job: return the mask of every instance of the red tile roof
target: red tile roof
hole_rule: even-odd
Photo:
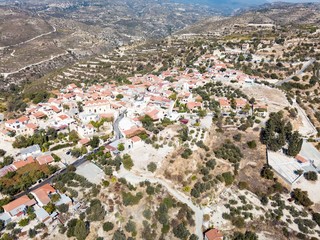
[[[49,194],[55,193],[56,191],[50,184],[46,184],[41,187],[31,192],[38,198],[38,199],[44,206],[50,202]]]
[[[30,156],[30,158],[29,156],[26,160],[22,160],[14,162],[12,165],[17,169],[21,168],[27,165],[35,162],[35,159],[34,161],[33,157]]]
[[[23,195],[23,196],[3,206],[3,208],[5,212],[9,212],[23,205],[27,206],[31,206],[37,203],[36,202],[34,199],[30,199],[27,195]]]
[[[54,161],[54,158],[50,155],[45,155],[37,157],[37,159],[36,159],[40,165],[46,164],[50,163]]]
[[[297,160],[302,163],[305,163],[309,161],[300,155],[298,155],[294,158]]]
[[[141,140],[142,139],[138,136],[135,136],[131,138],[132,142],[140,142]]]
[[[222,234],[219,230],[215,229],[212,229],[208,230],[206,233],[205,231],[205,235],[208,239],[209,240],[221,240],[223,239],[223,235]]]

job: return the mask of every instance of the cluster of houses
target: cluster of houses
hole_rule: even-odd
[[[28,208],[32,208],[32,212],[34,212],[38,221],[45,223],[49,223],[56,219],[59,214],[55,211],[50,213],[45,210],[45,206],[51,202],[56,206],[64,204],[71,206],[73,201],[67,195],[60,193],[54,188],[50,184],[46,184],[33,191],[31,191],[29,195],[24,195],[12,201],[7,204],[2,206],[3,211],[0,215],[0,220],[4,221],[4,226],[11,222],[17,222],[22,219],[26,217]],[[54,201],[52,197],[57,195],[54,199]]]
[[[20,150],[19,157],[17,157],[12,164],[5,166],[0,169],[0,177],[6,176],[5,175],[10,172],[13,172],[29,164],[36,163],[40,165],[49,164],[55,161],[51,153],[47,152],[45,153],[41,152],[40,146],[38,145],[34,145]]]
[[[141,143],[140,134],[148,132],[143,128],[141,120],[146,115],[155,122],[160,121],[165,118],[175,121],[184,118],[185,112],[181,112],[176,103],[184,104],[187,112],[194,112],[205,107],[201,96],[194,94],[192,90],[216,79],[218,80],[226,75],[235,80],[237,84],[253,83],[254,79],[239,71],[229,69],[227,65],[219,60],[215,54],[201,56],[194,65],[210,64],[206,72],[202,73],[196,68],[182,70],[174,67],[163,72],[158,76],[152,74],[142,75],[136,75],[128,79],[132,84],[118,86],[112,83],[98,84],[90,86],[83,84],[70,84],[63,89],[52,91],[52,97],[48,101],[30,105],[26,110],[24,115],[18,118],[4,121],[0,124],[0,138],[13,142],[18,135],[30,136],[40,129],[47,129],[52,128],[60,132],[67,133],[71,131],[76,131],[80,138],[79,144],[86,146],[94,135],[108,135],[119,130],[120,142],[124,144],[126,148],[131,148]],[[238,114],[247,114],[244,110],[263,109],[262,114],[266,112],[267,106],[263,104],[251,106],[244,98],[234,99],[235,103],[229,99],[221,97],[215,99],[219,102],[222,113],[226,115],[231,112]],[[14,171],[25,164],[37,161],[40,165],[51,163],[53,159],[50,153],[34,153],[26,157],[22,150],[20,157],[12,164],[0,170],[0,177],[11,171]],[[118,129],[114,129],[114,121],[125,112],[125,116],[119,122]],[[103,119],[107,121],[103,121],[103,131],[95,124]],[[116,145],[109,145],[111,149],[117,149]]]
[[[204,55],[197,60],[195,65],[209,62],[213,62],[205,73],[201,73],[196,69],[187,69],[183,71],[173,68],[163,72],[158,76],[152,74],[144,75],[137,75],[128,79],[132,84],[122,86],[118,86],[114,84],[107,83],[103,85],[95,85],[88,87],[83,84],[71,84],[59,91],[51,92],[57,97],[49,99],[46,103],[40,103],[30,106],[26,111],[24,115],[19,118],[6,120],[1,128],[0,135],[9,140],[13,140],[13,137],[19,135],[33,135],[37,129],[42,129],[53,128],[60,131],[69,130],[75,130],[82,139],[87,138],[97,134],[97,130],[90,122],[96,122],[103,118],[111,120],[115,120],[122,111],[127,110],[127,116],[131,122],[130,127],[121,129],[124,136],[128,135],[132,137],[135,128],[140,130],[141,124],[138,119],[142,116],[147,115],[155,121],[163,119],[165,117],[175,120],[180,117],[175,106],[175,99],[172,98],[173,94],[181,103],[186,104],[187,110],[192,111],[203,107],[201,97],[192,93],[192,89],[202,86],[214,79],[218,80],[227,75],[230,79],[234,79],[238,84],[253,83],[254,79],[239,71],[228,69],[227,65],[219,60],[215,55]],[[220,105],[223,110],[230,108],[230,104],[229,100],[219,99]],[[245,99],[236,99],[238,109],[243,108],[246,104]],[[112,129],[112,121],[105,122],[111,133]]]
[[[205,107],[201,96],[194,94],[192,90],[216,79],[218,80],[227,74],[231,78],[236,80],[238,84],[253,83],[253,79],[239,71],[229,69],[227,65],[219,60],[215,55],[202,55],[194,65],[213,62],[203,74],[195,68],[182,70],[175,68],[164,71],[158,76],[152,74],[142,75],[136,75],[128,79],[132,84],[118,86],[112,83],[88,86],[84,84],[71,84],[63,89],[52,91],[53,97],[46,102],[30,105],[26,110],[24,115],[16,119],[10,119],[0,123],[0,137],[9,142],[14,140],[18,135],[32,136],[37,130],[53,128],[60,132],[68,133],[73,130],[77,132],[80,138],[79,145],[86,145],[94,135],[108,135],[117,130],[121,137],[120,141],[107,147],[114,150],[118,148],[116,144],[123,143],[126,148],[131,148],[141,143],[140,133],[148,133],[143,127],[141,120],[145,115],[154,121],[160,121],[165,118],[175,121],[186,117],[180,111],[176,104],[177,100],[185,106],[186,111],[194,112]],[[54,161],[50,153],[42,153],[36,146],[32,146],[35,152],[28,155],[30,149],[22,150],[18,159],[12,164],[0,169],[0,177],[29,163],[36,162],[40,164],[48,164]],[[248,106],[247,99],[235,99],[235,106],[228,98],[216,98],[223,113],[227,113],[233,111],[237,113],[243,113]],[[125,112],[118,125],[118,129],[114,129],[114,121]],[[103,121],[103,132],[94,124],[103,119],[107,121]],[[262,109],[266,111],[266,105],[254,105],[255,109]]]

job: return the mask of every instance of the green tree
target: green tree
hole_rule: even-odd
[[[186,227],[183,223],[181,223],[174,228],[173,229],[174,236],[180,239],[187,239],[190,234],[190,233]]]
[[[304,176],[307,180],[312,181],[316,181],[318,180],[318,176],[317,172],[313,171],[309,171],[309,172],[304,173]]]
[[[126,154],[123,156],[123,165],[125,169],[130,170],[131,170],[134,165],[132,159],[130,155]]]
[[[62,213],[64,213],[68,212],[69,208],[70,207],[66,204],[62,204],[58,206],[57,205],[57,210]]]
[[[19,226],[23,227],[29,224],[29,219],[27,218],[23,218],[25,219],[21,219],[19,222]]]
[[[227,186],[232,184],[234,180],[234,178],[231,172],[224,172],[226,173],[222,173],[222,177],[224,178],[225,183]]]
[[[120,151],[124,151],[125,149],[125,148],[123,143],[119,143],[118,146],[118,150]]]
[[[291,156],[296,156],[301,150],[301,149],[303,142],[302,138],[301,138],[299,133],[296,131],[290,136],[288,144],[288,155]]]
[[[100,140],[98,136],[93,136],[92,139],[90,139],[89,145],[93,148],[97,148],[99,146]]]
[[[78,134],[75,130],[72,130],[69,134],[69,135],[68,137],[70,142],[77,143],[80,139],[79,135]]]
[[[114,228],[114,224],[111,222],[105,222],[103,225],[103,230],[107,232],[112,230]]]
[[[85,240],[89,232],[86,225],[82,220],[78,220],[74,228],[74,235],[77,239],[78,240]]]
[[[126,236],[123,231],[118,229],[119,230],[116,230],[113,236],[112,240],[125,240],[127,239]]]
[[[156,171],[157,169],[157,164],[153,162],[150,162],[147,166],[148,171],[152,172],[152,173]]]
[[[301,191],[303,190],[297,188],[293,190],[291,194],[292,198],[296,200],[295,201],[303,206],[308,207],[314,204],[313,203],[309,198],[308,195],[309,194],[305,191]]]
[[[256,140],[251,140],[253,141],[248,141],[247,144],[250,149],[253,149],[257,147],[257,145],[255,141]]]

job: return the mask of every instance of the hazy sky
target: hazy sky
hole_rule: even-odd
[[[284,2],[320,2],[320,0],[284,0]],[[268,0],[266,1],[272,2],[276,2],[279,0]]]

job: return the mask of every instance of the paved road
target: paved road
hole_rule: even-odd
[[[120,113],[120,114],[116,120],[115,121],[113,125],[113,127],[115,134],[115,140],[119,140],[119,139],[123,138],[123,137],[120,131],[119,126],[120,121],[123,119],[127,111],[125,110],[124,112]]]
[[[146,181],[153,183],[161,184],[163,187],[167,189],[169,193],[181,202],[186,204],[194,211],[195,215],[195,226],[196,230],[195,234],[198,236],[199,240],[204,238],[203,237],[202,227],[203,225],[203,211],[198,206],[194,205],[190,198],[188,197],[183,193],[175,189],[174,188],[168,181],[161,179],[145,174],[141,174],[130,172],[126,170],[122,167],[117,176],[117,177],[121,178],[125,178],[128,182],[135,184]]]
[[[66,167],[65,169],[60,170],[54,174],[45,179],[40,183],[24,191],[19,193],[14,196],[14,199],[18,198],[33,191],[38,188],[48,183],[51,183],[53,179],[57,176],[66,172],[67,171]],[[119,122],[122,120],[126,113],[126,111],[123,111],[118,117],[114,123],[115,139],[112,141],[115,141],[120,139],[123,137],[120,131],[119,126]],[[77,167],[87,161],[86,156],[97,151],[99,148],[99,147],[95,149],[93,149],[90,153],[89,151],[86,155],[79,158],[74,162],[70,165]],[[107,141],[109,142],[105,142],[100,146],[104,146],[109,144],[113,142],[111,141]]]
[[[51,183],[53,179],[57,176],[66,172],[68,170],[65,168],[63,169],[58,171],[52,175],[45,179],[40,183],[34,186],[23,192],[21,192],[15,195],[14,198],[15,199],[20,197],[31,192],[32,191],[37,190],[35,189],[39,188],[48,183]],[[76,161],[69,165],[72,165],[76,167],[80,166],[82,164],[87,160],[86,157],[81,157],[76,160]]]
[[[276,86],[280,86],[284,83],[291,81],[294,76],[296,76],[300,75],[311,65],[317,60],[313,58],[311,59],[306,63],[305,63],[301,69],[301,70],[296,73],[292,75],[286,79],[279,81],[275,84]]]
[[[53,179],[57,176],[61,174],[66,173],[67,169],[65,168],[58,171],[52,175],[45,179],[40,183],[36,185],[35,185],[27,190],[19,193],[14,196],[14,199],[18,198],[33,191],[38,188],[48,183],[51,183]],[[85,162],[87,161],[87,156],[97,151],[100,147],[98,147],[89,152],[85,155],[80,157],[70,165],[72,165],[77,168]],[[107,145],[111,143],[111,141],[107,141],[109,142],[104,142],[101,146]]]

